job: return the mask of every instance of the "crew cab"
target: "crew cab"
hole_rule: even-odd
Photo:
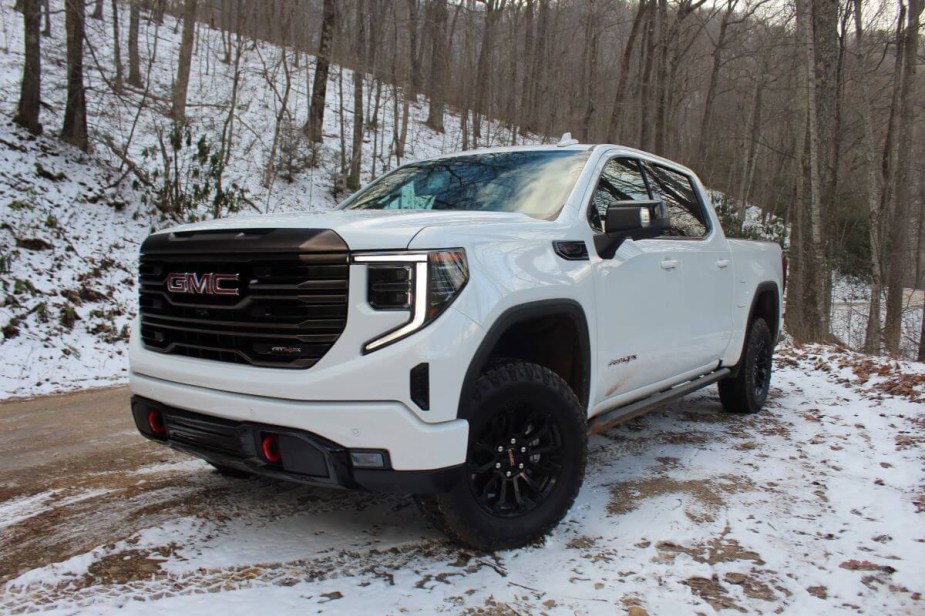
[[[255,474],[323,486],[414,494],[424,514],[456,541],[483,550],[522,546],[543,536],[561,520],[574,501],[584,478],[589,433],[634,417],[669,400],[716,382],[723,408],[736,413],[761,410],[770,386],[773,349],[780,330],[784,272],[779,245],[727,239],[699,180],[690,169],[648,153],[614,145],[584,145],[564,140],[557,145],[475,150],[407,164],[375,180],[330,211],[216,220],[156,232],[141,245],[140,308],[130,343],[132,415],[143,436],[205,459],[223,472]]]

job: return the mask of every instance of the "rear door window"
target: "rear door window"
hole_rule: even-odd
[[[671,229],[666,235],[672,237],[701,238],[706,236],[709,230],[705,213],[702,204],[694,187],[692,180],[689,176],[659,165],[643,162],[652,190],[658,198],[664,201],[668,208],[671,221]]]

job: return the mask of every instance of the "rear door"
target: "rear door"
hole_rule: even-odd
[[[668,206],[671,219],[671,229],[665,236],[652,240],[644,240],[639,243],[651,242],[658,245],[666,256],[661,265],[672,267],[679,275],[681,283],[672,302],[677,339],[670,344],[677,351],[670,363],[678,374],[714,363],[718,363],[731,337],[733,298],[733,271],[729,246],[722,233],[714,229],[701,193],[692,177],[676,169],[650,162],[644,161],[642,165],[651,191]]]

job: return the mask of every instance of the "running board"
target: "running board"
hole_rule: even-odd
[[[731,370],[727,368],[722,368],[644,399],[607,411],[592,418],[589,425],[589,433],[595,434],[640,416],[663,404],[677,399],[711,384],[731,374]]]

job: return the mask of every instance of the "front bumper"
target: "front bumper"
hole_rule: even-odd
[[[388,451],[393,470],[409,471],[432,470],[460,465],[465,461],[468,438],[468,422],[460,419],[437,423],[426,423],[402,403],[394,401],[303,401],[239,394],[163,380],[133,372],[130,376],[132,394],[175,408],[235,422],[264,424],[307,432],[350,449],[375,449]]]
[[[268,477],[312,485],[384,492],[419,494],[449,491],[462,474],[462,465],[423,470],[395,470],[385,452],[383,469],[356,468],[351,465],[350,449],[308,431],[261,423],[233,421],[199,413],[190,412],[135,395],[131,402],[132,414],[139,432],[147,438],[204,459],[216,465]],[[272,464],[261,453],[261,441],[270,434],[278,441],[279,460]],[[161,432],[154,431],[149,420],[152,411],[158,414]]]

